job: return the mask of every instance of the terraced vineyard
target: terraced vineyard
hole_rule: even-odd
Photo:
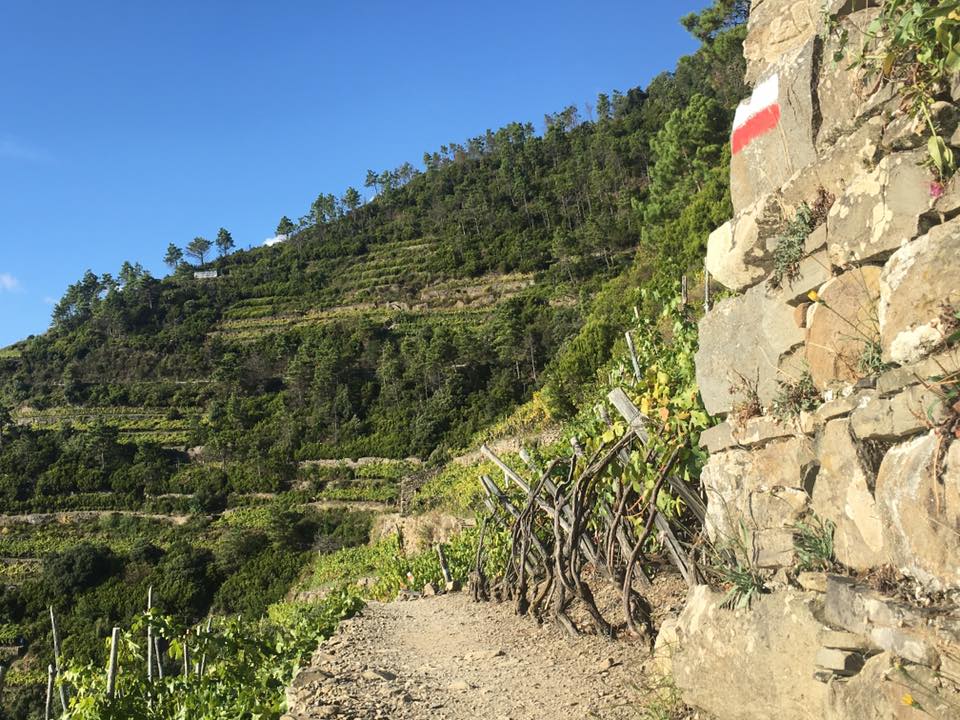
[[[300,327],[321,325],[328,322],[350,318],[362,319],[376,323],[391,322],[401,313],[428,314],[455,313],[488,308],[512,297],[535,284],[533,275],[528,273],[491,274],[475,278],[446,277],[430,269],[439,250],[436,242],[414,240],[373,245],[365,254],[321,263],[330,281],[321,291],[307,295],[289,296],[279,295],[242,299],[226,309],[219,324],[209,335],[243,342]],[[318,272],[321,265],[314,265],[312,269]]]
[[[349,503],[382,503],[395,506],[400,499],[401,485],[405,479],[424,472],[422,462],[415,458],[396,460],[385,458],[361,458],[357,460],[307,461],[301,463],[299,488],[308,491],[318,502],[331,501]]]
[[[57,430],[69,426],[77,430],[90,430],[101,425],[117,429],[120,442],[135,443],[152,443],[166,447],[183,447],[187,444],[192,424],[196,424],[199,414],[197,410],[183,412],[169,408],[124,407],[120,406],[104,407],[61,406],[38,410],[22,407],[12,415],[17,423],[36,429]]]

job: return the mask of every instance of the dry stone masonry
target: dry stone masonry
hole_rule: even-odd
[[[847,33],[849,48],[860,48],[879,4],[868,0],[754,0],[744,48],[753,92],[738,109],[731,137],[733,218],[709,237],[706,268],[730,292],[701,320],[697,375],[706,409],[727,419],[700,438],[711,457],[701,477],[708,501],[706,528],[711,542],[766,578],[768,591],[748,609],[729,610],[728,598],[701,587],[694,590],[681,617],[662,631],[657,646],[687,702],[723,720],[750,718],[960,718],[960,452],[960,407],[946,397],[960,370],[960,351],[947,345],[960,304],[960,175],[939,188],[926,161],[927,129],[904,110],[896,86],[876,83],[834,56],[838,27]],[[832,528],[837,573],[798,572],[797,527]],[[787,225],[805,208],[813,213],[800,258],[780,282],[771,279]],[[960,152],[960,107],[939,101],[932,110],[941,134]]]

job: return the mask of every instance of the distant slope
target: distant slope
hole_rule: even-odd
[[[127,442],[152,442],[171,447],[205,446],[208,457],[223,461],[245,490],[269,490],[293,475],[297,461],[326,457],[370,455],[425,458],[441,448],[455,448],[548,382],[555,411],[564,412],[609,351],[617,324],[640,284],[673,282],[698,256],[708,228],[727,207],[722,157],[731,108],[742,91],[737,34],[710,43],[646,89],[597,98],[594,119],[584,119],[573,106],[546,118],[546,131],[538,136],[531,125],[515,123],[425,155],[423,172],[409,166],[369,176],[378,196],[363,206],[349,189],[341,199],[322,194],[285,244],[227,255],[208,264],[220,277],[197,281],[189,265],[160,280],[126,264],[116,278],[88,273],[58,303],[50,332],[16,345],[0,357],[1,396],[20,421],[48,428],[110,426]],[[603,281],[621,277],[594,301]]]

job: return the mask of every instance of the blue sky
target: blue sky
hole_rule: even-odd
[[[47,327],[52,304],[86,270],[115,273],[124,260],[139,261],[159,276],[165,270],[161,260],[168,242],[183,245],[198,234],[212,238],[221,225],[231,230],[240,248],[259,244],[271,235],[281,214],[299,217],[319,192],[340,192],[350,184],[361,189],[365,173],[420,160],[423,153],[517,120],[541,125],[544,113],[594,101],[598,92],[641,86],[697,47],[677,21],[685,13],[706,6],[708,0],[560,2],[362,2],[126,1],[5,0],[0,8],[0,238],[0,347]]]

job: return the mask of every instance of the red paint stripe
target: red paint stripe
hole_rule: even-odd
[[[777,127],[781,116],[779,104],[774,104],[765,108],[751,117],[739,127],[734,130],[732,137],[732,151],[734,155],[739,152],[755,139]]]

